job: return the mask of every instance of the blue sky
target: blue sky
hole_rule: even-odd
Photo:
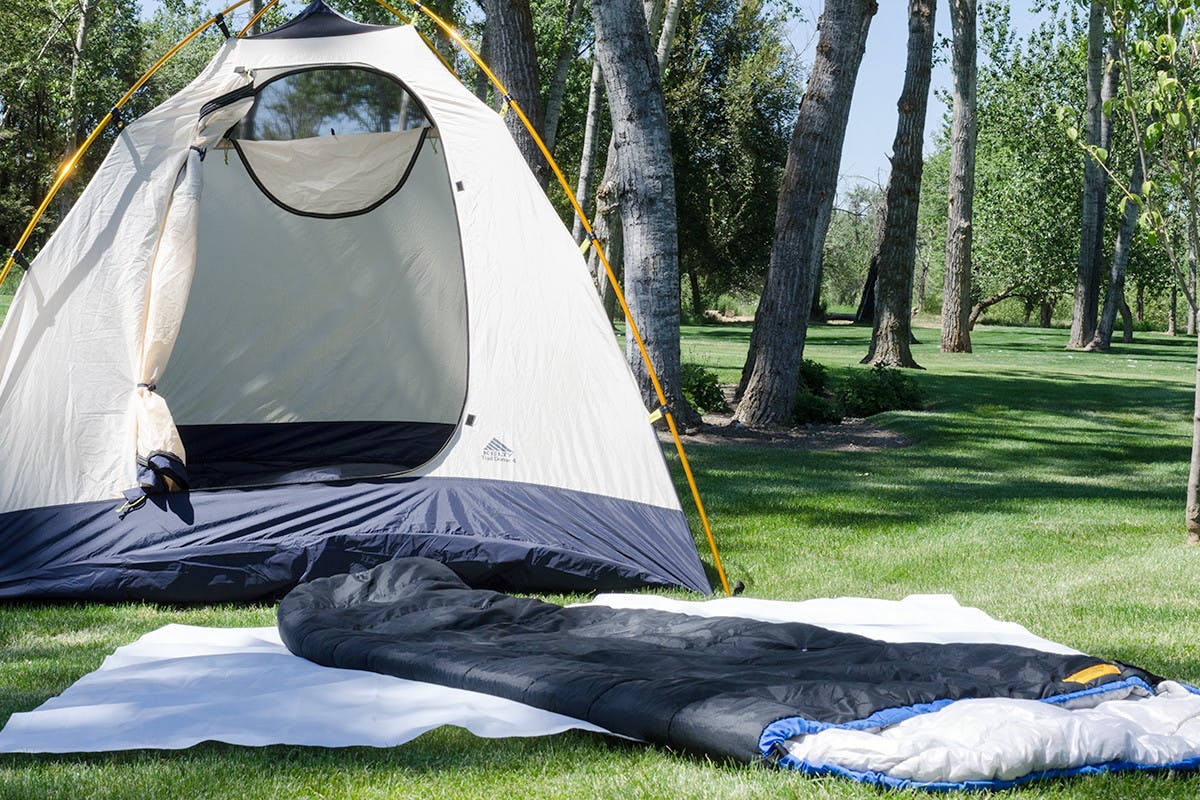
[[[885,182],[889,171],[887,156],[890,152],[896,125],[896,105],[903,83],[907,36],[907,3],[902,0],[879,0],[879,10],[871,25],[866,50],[856,85],[840,171],[842,188],[864,180]],[[811,64],[816,34],[816,23],[822,4],[819,0],[798,0],[804,19],[794,23],[788,34],[806,68]],[[935,94],[931,99],[927,124],[927,143],[940,125],[947,108],[936,98],[936,90],[948,90],[952,84],[948,64],[942,63],[935,67],[932,83]],[[1013,26],[1019,34],[1027,34],[1037,23],[1040,15],[1031,9],[1040,0],[1011,0]],[[939,36],[950,37],[948,2],[938,0],[937,25]],[[158,5],[157,0],[143,0],[143,13],[149,16]],[[232,0],[208,0],[206,5],[213,9],[228,6]],[[298,0],[288,4],[294,8],[299,7]]]

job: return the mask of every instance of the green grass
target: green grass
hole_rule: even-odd
[[[916,375],[930,401],[928,411],[884,414],[874,420],[911,438],[910,448],[866,453],[695,446],[689,449],[732,579],[746,581],[748,595],[786,600],[845,594],[897,598],[916,592],[944,592],[1055,640],[1182,679],[1200,683],[1200,549],[1183,545],[1182,515],[1189,446],[1195,340],[1146,334],[1106,355],[1065,352],[1066,330],[998,329],[977,330],[974,355],[944,356],[936,352],[937,331],[920,329],[914,355],[928,371]],[[704,760],[579,732],[535,739],[480,740],[458,729],[440,729],[398,749],[243,748],[212,744],[180,752],[142,752],[95,756],[0,756],[0,798],[563,797],[878,797],[880,792],[838,779],[816,779],[759,768],[712,764]],[[0,607],[0,717],[36,706],[97,665],[111,649],[168,622],[214,625],[270,624],[274,610],[266,606],[199,608],[57,604]],[[1020,797],[1059,798],[1197,797],[1200,776],[1100,776],[1020,789]],[[687,327],[683,359],[716,369],[726,383],[737,379],[750,327]],[[869,332],[857,327],[814,327],[806,355],[829,365],[833,379],[858,365]]]

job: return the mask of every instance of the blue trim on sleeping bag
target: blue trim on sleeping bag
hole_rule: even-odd
[[[855,770],[834,764],[815,764],[786,752],[786,741],[793,737],[813,734],[827,729],[870,730],[894,725],[911,718],[941,710],[959,700],[944,699],[928,703],[881,710],[865,718],[838,724],[827,723],[798,717],[783,718],[772,723],[765,728],[760,739],[760,753],[778,766],[814,775],[834,775],[867,784],[892,789],[919,789],[927,791],[992,790],[1011,788],[1037,780],[1110,772],[1139,771],[1156,771],[1200,768],[1200,757],[1159,765],[1150,765],[1131,762],[1113,762],[1032,773],[1014,779],[952,782],[944,781],[917,781],[892,777],[883,772]],[[1154,695],[1154,688],[1137,676],[1043,699],[1047,704],[1061,704],[1077,698],[1133,687],[1141,688]],[[1181,683],[1190,692],[1200,695],[1200,688]]]
[[[117,514],[118,499],[0,513],[0,598],[140,599],[173,602],[220,602],[274,597],[311,578],[369,568],[399,556],[424,556],[450,565],[469,585],[514,590],[577,591],[618,590],[650,585],[686,587],[706,594],[712,592],[682,511],[590,493],[509,481],[421,477],[155,494],[129,513]]]

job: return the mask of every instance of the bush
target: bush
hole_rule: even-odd
[[[841,422],[843,416],[837,402],[832,398],[802,390],[798,393],[793,410],[793,422],[798,425],[819,424],[836,424]]]
[[[919,387],[914,379],[899,369],[878,365],[871,369],[853,372],[835,389],[835,394],[846,414],[851,416],[864,417],[891,410],[916,410],[922,407],[923,397]]]
[[[690,405],[699,413],[705,413],[721,411],[729,411],[718,381],[717,373],[695,364],[683,364],[681,370],[681,381],[683,394]]]
[[[814,395],[822,396],[827,394],[828,384],[828,374],[825,366],[810,359],[803,359],[800,368],[800,392],[808,391]]]

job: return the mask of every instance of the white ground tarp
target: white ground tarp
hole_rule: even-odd
[[[441,725],[458,725],[481,737],[548,735],[570,729],[601,730],[594,725],[492,696],[362,672],[322,667],[288,653],[274,628],[219,629],[169,625],[117,650],[102,666],[32,712],[14,714],[0,735],[0,752],[87,752],[132,749],[179,749],[210,740],[246,745],[396,746]],[[1200,758],[1200,696],[1168,680],[1154,697],[1099,695],[1093,708],[1014,700],[966,700],[876,731],[828,730],[789,741],[790,754],[812,765],[834,765],[844,770],[881,773],[898,780],[966,782],[1011,780],[1031,773],[1113,763],[1147,765],[1180,763]],[[849,598],[785,602],[740,598],[687,602],[642,595],[601,595],[593,603],[618,607],[644,607],[711,616],[739,616],[767,621],[804,622],[890,641],[969,642],[991,641],[1065,653],[1077,652],[941,595],[919,595],[896,601]]]

